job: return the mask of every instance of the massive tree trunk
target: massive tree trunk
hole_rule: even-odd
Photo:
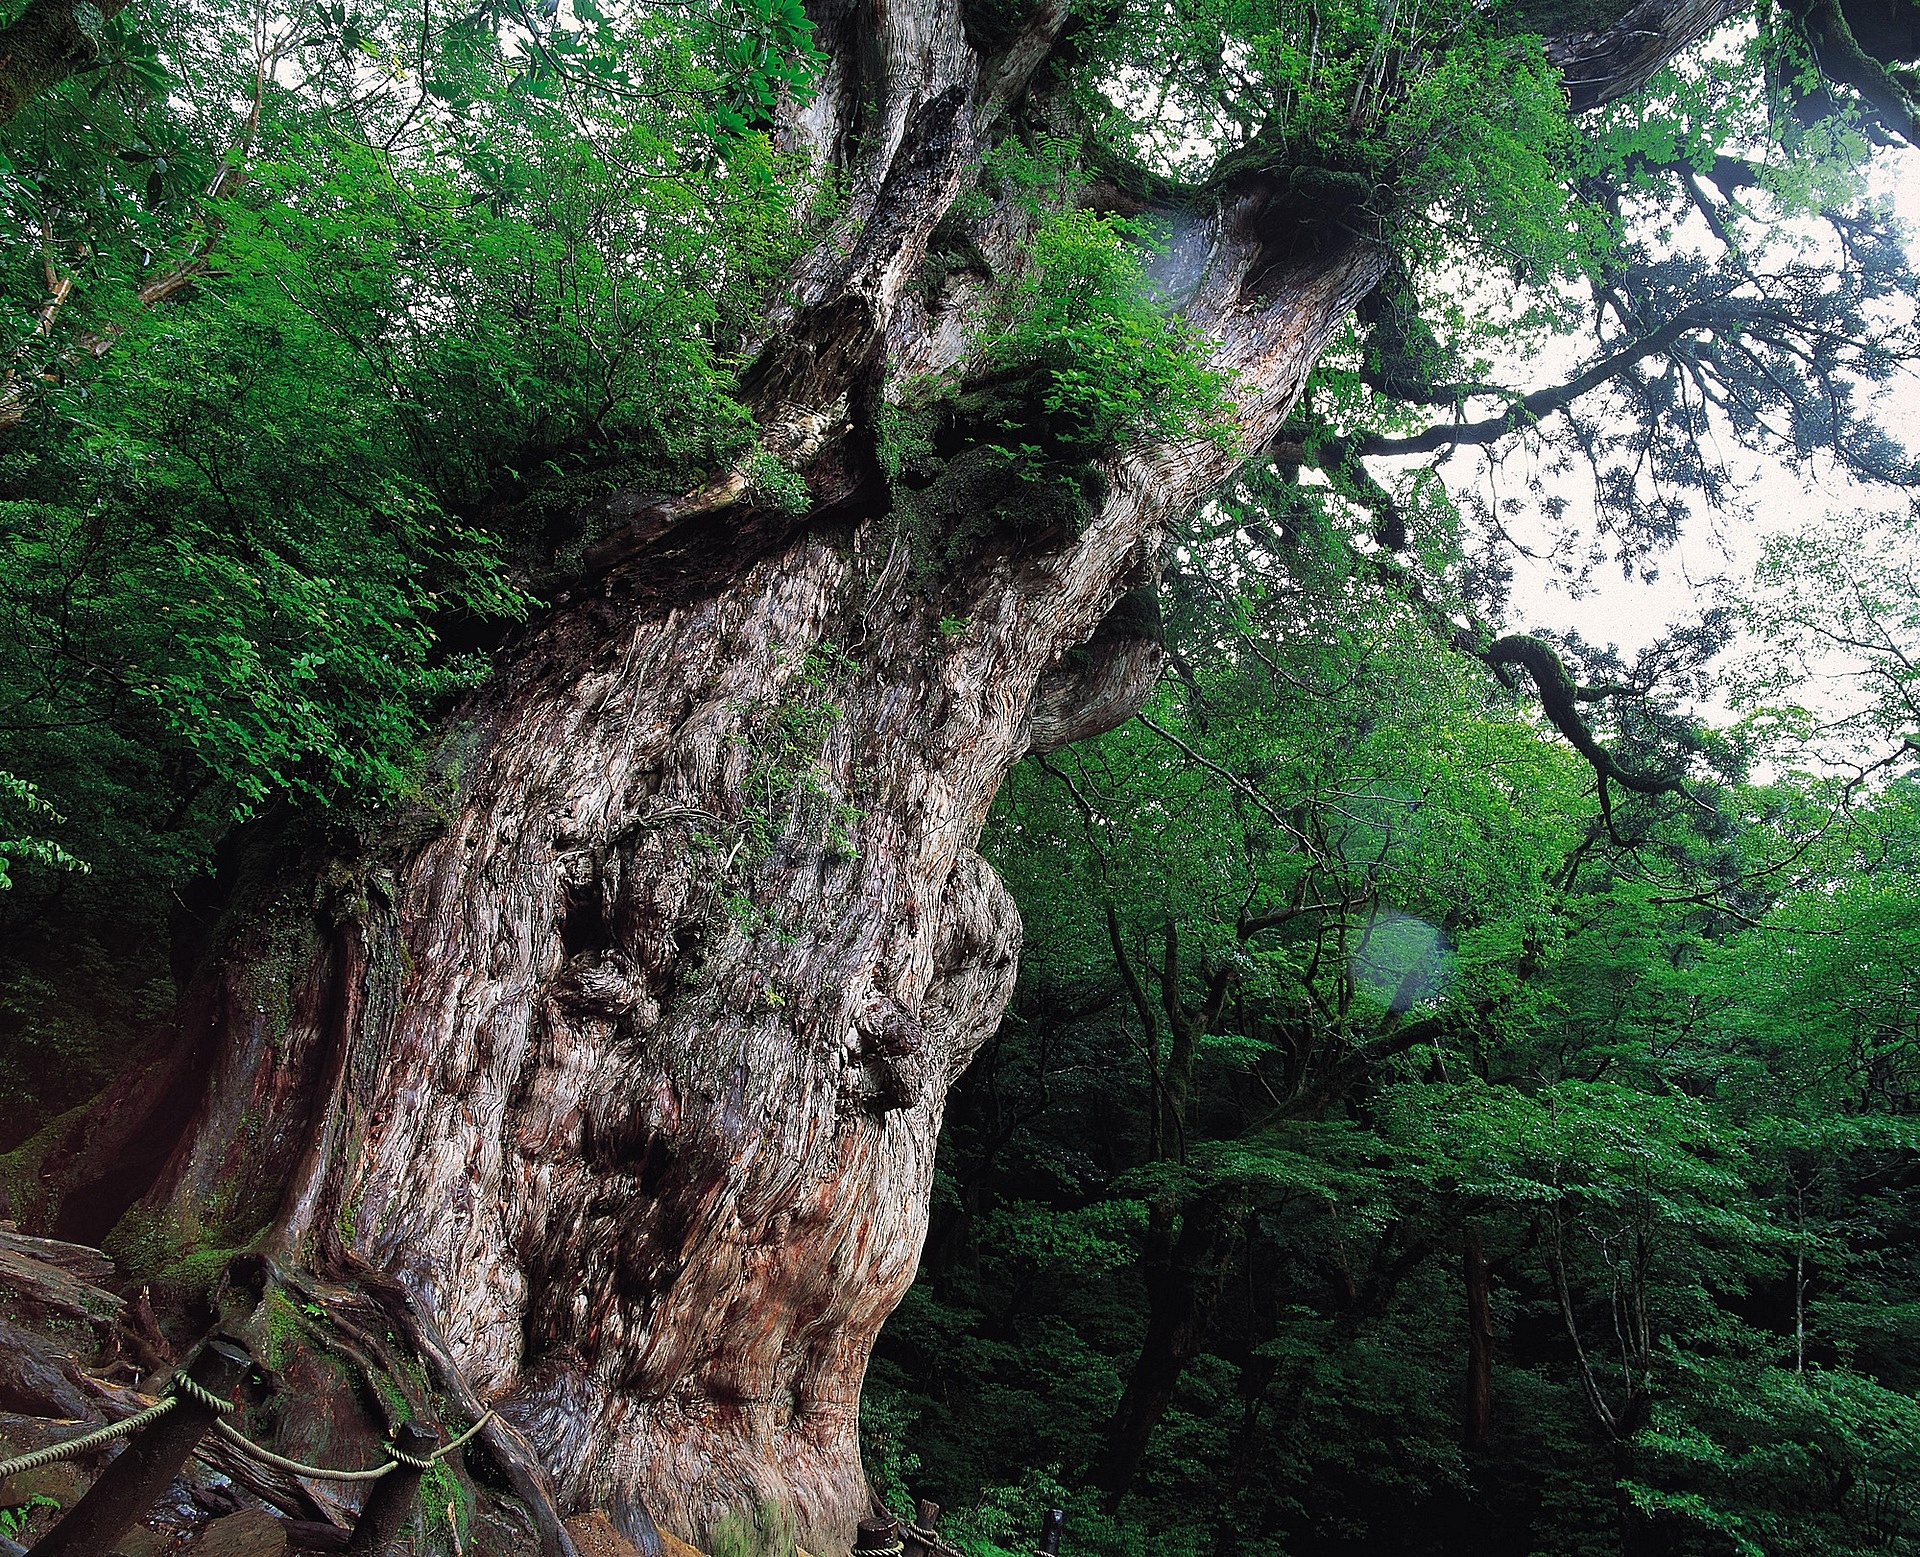
[[[1150,685],[1150,656],[1099,626],[1150,562],[1162,528],[1274,435],[1318,355],[1385,261],[1339,221],[1269,220],[1284,186],[1260,174],[1220,185],[1197,213],[1205,257],[1176,279],[1190,323],[1236,386],[1240,442],[1116,449],[1103,463],[1104,500],[1085,527],[1004,535],[936,575],[917,564],[871,458],[870,414],[890,384],[963,365],[967,314],[1018,266],[1023,217],[1013,204],[972,220],[968,236],[997,274],[961,276],[930,301],[911,285],[929,238],[1059,34],[1066,7],[1048,0],[1000,56],[979,60],[951,0],[817,7],[828,66],[820,95],[784,121],[787,144],[844,173],[845,211],[793,277],[747,385],[771,450],[806,476],[815,506],[799,517],[760,501],[741,472],[668,502],[612,494],[618,528],[593,556],[591,578],[551,610],[442,732],[427,798],[372,847],[317,870],[255,847],[222,944],[184,1000],[174,1032],[43,1159],[44,1215],[62,1233],[141,1252],[246,1246],[257,1270],[303,1271],[320,1297],[355,1285],[416,1314],[415,1337],[456,1399],[485,1399],[512,1425],[493,1439],[503,1460],[530,1444],[560,1511],[601,1506],[639,1537],[658,1524],[698,1542],[726,1512],[779,1503],[810,1551],[844,1551],[869,1500],[856,1437],[859,1390],[872,1341],[916,1271],[944,1094],[1002,1014],[1019,953],[1019,916],[974,847],[995,789],[1021,754],[1117,723]]]

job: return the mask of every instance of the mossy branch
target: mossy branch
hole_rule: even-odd
[[[1540,694],[1543,710],[1555,728],[1593,768],[1599,778],[1603,810],[1608,809],[1607,784],[1611,781],[1635,793],[1651,796],[1686,792],[1681,777],[1649,775],[1628,770],[1596,736],[1579,711],[1578,703],[1619,695],[1631,690],[1614,686],[1582,688],[1576,682],[1559,654],[1543,638],[1517,633],[1497,640],[1477,655],[1509,689],[1518,689],[1513,670],[1522,668],[1531,676]]]
[[[1896,81],[1886,66],[1860,44],[1837,0],[1802,0],[1789,8],[1805,29],[1822,73],[1835,82],[1851,87],[1878,113],[1884,125],[1911,145],[1920,145],[1920,113],[1912,96]]]
[[[36,0],[0,32],[0,125],[12,120],[35,96],[76,74],[93,68],[100,60],[100,32],[108,20],[126,8],[126,0]]]

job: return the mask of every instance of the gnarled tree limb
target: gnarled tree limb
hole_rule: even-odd
[[[1512,667],[1526,670],[1537,686],[1548,720],[1595,770],[1603,789],[1609,780],[1643,796],[1685,792],[1680,777],[1648,775],[1625,769],[1595,735],[1580,714],[1576,703],[1619,693],[1622,689],[1611,687],[1580,689],[1557,652],[1545,641],[1532,635],[1516,634],[1499,639],[1478,655],[1508,687],[1513,687]]]

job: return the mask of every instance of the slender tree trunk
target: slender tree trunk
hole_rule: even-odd
[[[1468,1337],[1467,1370],[1463,1424],[1463,1445],[1470,1453],[1484,1448],[1491,1426],[1492,1334],[1488,1271],[1483,1244],[1477,1230],[1468,1226],[1463,1235],[1462,1261]]]
[[[1806,1223],[1805,1186],[1796,1178],[1794,1184],[1796,1208],[1794,1275],[1794,1370],[1797,1375],[1804,1375],[1806,1356],[1806,1300],[1808,1289],[1806,1261]]]
[[[1156,1427],[1169,1408],[1185,1368],[1203,1347],[1237,1241],[1233,1219],[1216,1199],[1196,1196],[1180,1206],[1170,1197],[1155,1204],[1150,1217],[1143,1265],[1149,1301],[1148,1330],[1107,1430],[1096,1478],[1111,1511],[1124,1500]],[[1162,928],[1162,959],[1157,974],[1170,1043],[1162,1066],[1158,1021],[1123,943],[1117,911],[1109,904],[1106,922],[1117,968],[1144,1028],[1149,1060],[1149,1155],[1184,1162],[1198,1042],[1214,1028],[1235,979],[1231,970],[1210,970],[1199,1009],[1188,1008],[1183,997],[1178,930],[1171,919]]]
[[[311,1272],[315,1307],[354,1285],[400,1315],[449,1397],[498,1409],[497,1455],[532,1446],[515,1486],[563,1511],[600,1507],[638,1536],[659,1525],[698,1542],[725,1513],[778,1503],[809,1551],[843,1553],[869,1500],[856,1436],[861,1380],[876,1332],[914,1279],[945,1092],[998,1020],[1015,977],[1019,916],[974,847],[994,791],[1022,753],[1110,727],[1142,696],[1141,656],[1096,632],[1163,532],[1279,428],[1316,358],[1385,263],[1331,214],[1311,244],[1296,221],[1262,227],[1284,181],[1254,173],[1219,186],[1202,217],[1205,261],[1186,281],[1186,316],[1238,393],[1239,449],[1203,443],[1114,451],[1101,509],[1081,531],[1004,536],[931,581],[920,577],[871,458],[870,416],[889,383],[964,366],[964,321],[1018,270],[1024,226],[1015,204],[970,221],[969,235],[996,275],[953,282],[930,302],[912,283],[929,238],[1061,30],[1066,7],[1044,2],[1001,56],[976,58],[953,0],[829,1],[813,9],[829,64],[816,99],[783,123],[785,144],[838,174],[843,214],[792,277],[746,385],[769,449],[805,475],[815,504],[798,517],[760,505],[738,471],[666,503],[617,493],[591,579],[553,609],[441,732],[427,801],[352,860],[316,860],[262,840],[238,871],[223,949],[185,996],[172,1033],[44,1158],[42,1220],[127,1251],[245,1247],[252,1271]],[[1155,1308],[1176,1373],[1200,1311],[1192,1299]],[[1145,1436],[1125,1434],[1112,1463],[1129,1474]],[[1165,1408],[1145,1383],[1139,1421]],[[1092,665],[1061,662],[1092,640]]]
[[[1185,1207],[1176,1230],[1163,1224],[1149,1229],[1146,1276],[1149,1304],[1147,1331],[1108,1429],[1096,1477],[1110,1511],[1119,1508],[1144,1458],[1153,1432],[1169,1409],[1183,1372],[1205,1344],[1214,1308],[1231,1257],[1230,1221],[1208,1202],[1198,1201]]]

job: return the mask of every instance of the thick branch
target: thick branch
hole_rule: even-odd
[[[1885,126],[1912,145],[1920,144],[1920,120],[1914,100],[1891,75],[1884,64],[1860,45],[1837,0],[1805,0],[1791,8],[1805,28],[1822,73],[1832,80],[1850,87],[1875,109]]]
[[[1716,155],[1710,167],[1701,170],[1686,160],[1658,160],[1641,153],[1634,153],[1626,160],[1629,170],[1646,174],[1651,177],[1671,176],[1681,179],[1696,177],[1706,179],[1726,198],[1740,190],[1759,186],[1760,170],[1756,163],[1723,154]]]
[[[1243,916],[1235,927],[1239,940],[1246,941],[1269,929],[1279,928],[1297,918],[1317,913],[1344,912],[1358,906],[1356,901],[1344,897],[1336,901],[1308,901],[1256,915]]]
[[[0,125],[10,121],[39,93],[99,63],[98,35],[105,22],[125,8],[126,0],[34,0],[22,14],[0,32]]]
[[[1068,652],[1045,673],[1035,691],[1031,715],[1033,752],[1046,753],[1114,729],[1134,716],[1151,695],[1160,678],[1165,657],[1156,592],[1151,580],[1122,596],[1086,644]]]
[[[1375,540],[1389,552],[1400,552],[1409,543],[1404,514],[1395,498],[1367,469],[1361,456],[1371,452],[1362,440],[1315,429],[1310,433],[1296,426],[1283,428],[1271,450],[1275,462],[1295,475],[1294,467],[1310,463],[1326,473],[1334,490],[1373,514]]]
[[[1510,666],[1526,669],[1536,684],[1548,719],[1594,769],[1604,784],[1609,779],[1638,794],[1655,795],[1682,791],[1682,781],[1676,777],[1656,777],[1630,772],[1622,767],[1610,751],[1600,743],[1577,709],[1582,694],[1558,654],[1543,639],[1518,633],[1499,640],[1479,656],[1511,686]],[[1605,695],[1614,689],[1588,689],[1594,696]]]
[[[1013,42],[1002,53],[982,61],[978,128],[983,130],[1001,117],[1014,103],[1053,49],[1068,18],[1069,7],[1065,0],[1041,0]]]
[[[1664,352],[1694,330],[1704,327],[1700,310],[1687,308],[1666,324],[1563,383],[1522,396],[1501,415],[1474,422],[1438,424],[1410,437],[1399,438],[1376,436],[1365,440],[1358,452],[1368,456],[1425,454],[1459,445],[1488,445],[1571,405],[1575,400],[1615,379],[1645,359]]]
[[[1640,0],[1602,29],[1547,36],[1545,48],[1548,59],[1561,70],[1571,106],[1575,112],[1587,112],[1627,96],[1646,84],[1672,57],[1745,7],[1744,0]]]

